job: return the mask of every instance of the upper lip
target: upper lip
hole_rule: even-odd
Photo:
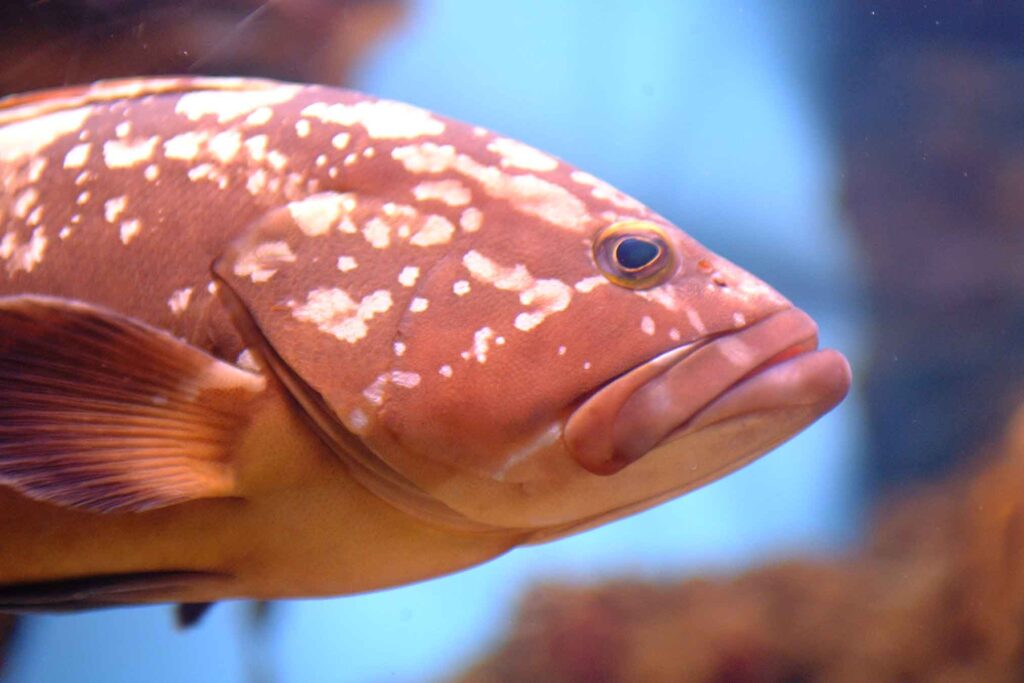
[[[695,418],[732,388],[778,364],[817,348],[817,327],[811,318],[797,308],[786,308],[734,332],[671,350],[627,373],[598,391],[580,406],[566,425],[565,438],[569,450],[583,467],[597,474],[611,474],[643,455],[668,437],[695,426]]]

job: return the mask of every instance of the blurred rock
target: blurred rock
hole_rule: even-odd
[[[1024,407],[1010,425],[1003,447],[990,449],[985,470],[959,476],[884,506],[868,542],[856,553],[832,559],[794,560],[759,568],[731,578],[699,578],[677,583],[618,581],[599,586],[546,585],[534,589],[524,600],[511,630],[497,649],[454,680],[460,683],[622,683],[640,681],[652,683],[898,683],[1007,683],[1024,678]]]
[[[247,75],[340,85],[350,83],[356,63],[404,17],[405,0],[7,0],[0,4],[0,95],[60,85],[89,82],[99,79],[139,75],[178,74]]]
[[[870,330],[870,366],[858,368],[868,412],[868,479],[872,492],[940,476],[1000,428],[1024,390],[1024,133],[1024,7],[1019,3],[867,3],[849,0],[838,4],[837,60],[828,74],[833,120],[838,134],[844,211],[859,243],[872,320]]]

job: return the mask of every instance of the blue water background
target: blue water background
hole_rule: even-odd
[[[492,128],[551,152],[607,180],[658,210],[711,248],[766,278],[820,322],[823,344],[843,350],[857,368],[861,325],[850,248],[837,211],[835,149],[815,87],[826,52],[828,17],[814,15],[816,5],[711,0],[634,2],[630,0],[492,3],[475,0],[423,0],[415,4],[408,24],[367,61],[358,87]],[[326,681],[425,681],[453,671],[483,650],[502,631],[524,589],[541,579],[597,580],[615,576],[680,577],[699,571],[731,571],[789,553],[833,551],[855,538],[860,522],[858,467],[860,413],[855,393],[845,404],[785,446],[738,473],[672,503],[588,533],[545,546],[519,550],[479,568],[415,586],[359,597],[278,604],[264,639],[253,638],[243,604],[219,605],[199,627],[184,634],[174,631],[166,606],[29,619],[7,678],[18,682],[246,681],[253,667],[268,667],[282,683]]]

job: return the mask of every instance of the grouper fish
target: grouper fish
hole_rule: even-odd
[[[338,89],[249,79],[160,78],[113,81],[18,96],[0,102],[0,609],[70,609],[155,601],[197,603],[232,597],[271,598],[351,594],[430,578],[484,562],[516,546],[555,539],[649,508],[729,473],[787,439],[837,404],[850,386],[850,368],[839,352],[819,349],[815,322],[765,283],[712,252],[639,202],[585,172],[515,140],[408,105]]]

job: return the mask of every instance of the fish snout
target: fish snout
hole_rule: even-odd
[[[583,468],[597,475],[612,475],[656,449],[723,422],[776,412],[801,413],[795,421],[780,420],[779,424],[800,423],[774,442],[788,438],[839,403],[850,389],[851,373],[846,359],[836,350],[818,350],[817,326],[807,314],[791,306],[739,330],[673,349],[625,374],[589,398],[575,412],[566,425],[565,440],[571,454]]]

